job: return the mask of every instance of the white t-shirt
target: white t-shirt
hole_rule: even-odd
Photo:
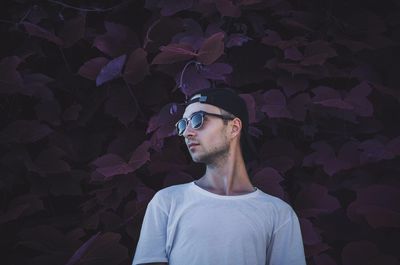
[[[145,263],[160,262],[167,262],[171,265],[305,265],[304,249],[298,220],[297,216],[289,205],[280,199],[267,194],[258,189],[253,192],[241,195],[228,196],[215,194],[200,187],[193,182],[166,187],[157,192],[148,205],[143,222],[139,240],[134,258],[133,265]]]

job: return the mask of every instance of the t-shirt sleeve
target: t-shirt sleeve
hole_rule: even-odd
[[[155,197],[154,196],[147,207],[142,226],[139,239],[133,261],[132,265],[140,264],[144,263],[161,262],[168,262],[166,251],[166,244],[167,226],[168,216],[165,210],[160,207]]]
[[[299,222],[295,212],[291,210],[287,219],[273,232],[269,246],[267,250],[267,265],[306,265],[304,250],[301,232]]]

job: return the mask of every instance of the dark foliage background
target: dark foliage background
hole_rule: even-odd
[[[73,1],[59,0],[37,1],[15,0],[1,4],[0,90],[1,124],[0,132],[1,168],[0,191],[0,236],[1,264],[131,264],[146,205],[156,191],[167,186],[191,181],[201,176],[203,168],[191,162],[183,142],[173,132],[173,124],[180,117],[185,96],[201,88],[225,85],[234,88],[247,102],[251,116],[251,131],[258,149],[259,161],[252,161],[249,166],[254,185],[266,192],[288,201],[295,209],[301,222],[308,264],[323,265],[399,264],[400,239],[400,125],[400,51],[400,5],[398,1],[270,0],[221,0]]]

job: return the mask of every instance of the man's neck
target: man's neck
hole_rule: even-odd
[[[207,165],[206,171],[203,177],[196,181],[196,184],[205,189],[211,192],[222,195],[240,195],[255,191],[251,183],[246,169],[245,165],[241,156],[232,156],[227,157],[224,161],[219,161],[219,163],[211,165]]]

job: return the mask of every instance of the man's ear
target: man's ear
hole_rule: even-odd
[[[241,129],[242,127],[242,123],[240,119],[236,117],[237,118],[234,118],[231,122],[232,126],[231,128],[232,136],[235,137],[240,134]]]

